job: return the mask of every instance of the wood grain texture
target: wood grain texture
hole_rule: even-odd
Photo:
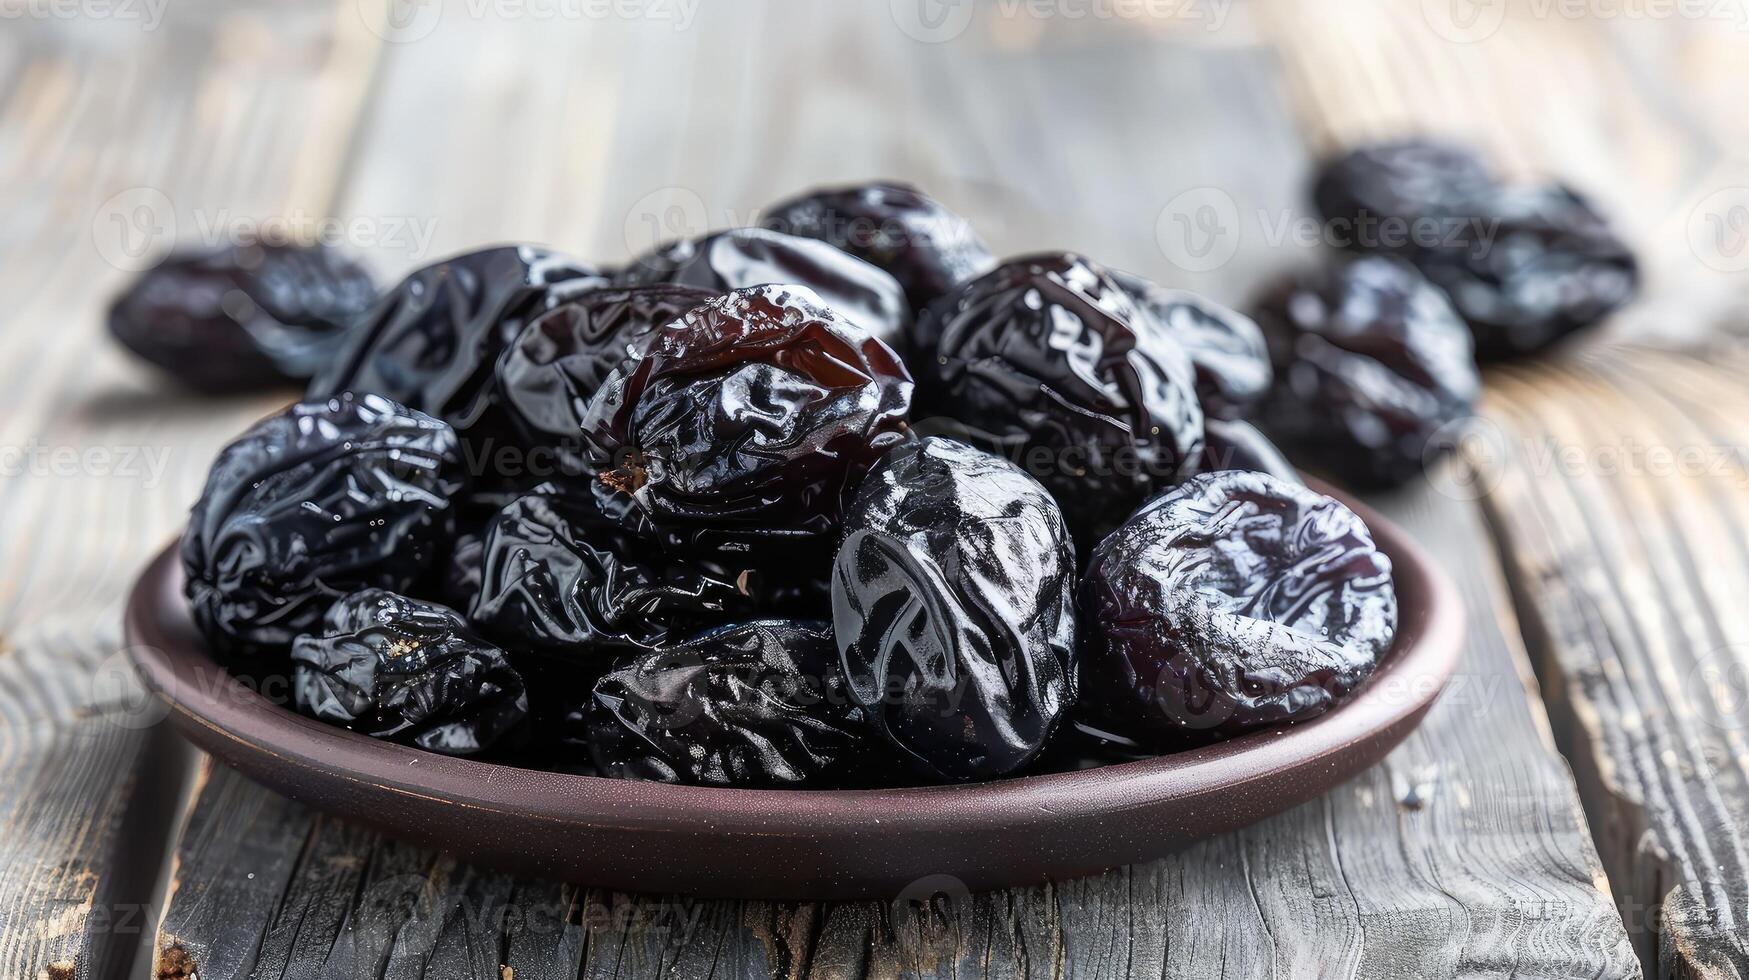
[[[197,404],[111,348],[102,329],[103,305],[138,260],[229,219],[261,219],[322,196],[320,166],[294,167],[300,153],[335,158],[333,108],[364,88],[369,72],[354,48],[329,42],[330,11],[318,8],[265,21],[260,12],[186,3],[161,9],[162,22],[147,22],[144,4],[96,21],[10,16],[0,37],[0,124],[6,234],[0,241],[0,280],[12,300],[0,316],[0,629],[0,940],[0,977],[120,977],[153,927],[152,898],[190,756],[156,721],[124,663],[118,616],[132,568],[174,531],[216,447],[270,403],[263,399]]]
[[[1488,511],[1499,533],[1559,736],[1571,757],[1622,912],[1642,957],[1667,977],[1740,977],[1749,975],[1748,852],[1744,829],[1749,807],[1749,630],[1741,612],[1749,580],[1749,462],[1740,358],[1699,359],[1643,351],[1604,349],[1557,364],[1502,372],[1493,385],[1488,424],[1470,446],[1484,474]]]

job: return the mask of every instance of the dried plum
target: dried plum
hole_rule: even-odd
[[[468,618],[490,635],[516,648],[576,655],[610,655],[614,649],[657,646],[675,632],[682,635],[731,615],[751,611],[752,573],[724,572],[708,564],[659,554],[654,546],[637,540],[610,523],[590,496],[547,491],[527,494],[510,504],[485,529],[480,587]]]
[[[1096,710],[1127,734],[1179,745],[1315,717],[1345,699],[1373,670],[1394,641],[1397,609],[1389,558],[1377,550],[1361,518],[1334,499],[1260,473],[1230,471],[1196,476],[1152,501],[1097,547],[1082,586],[1081,690],[1084,706]]]
[[[340,599],[328,611],[324,636],[299,636],[292,648],[294,702],[305,714],[370,735],[453,756],[481,753],[521,726],[529,714],[524,679],[511,667],[503,651],[470,632],[464,619],[452,609],[372,588]]]
[[[1271,362],[1262,332],[1252,319],[1190,292],[1167,289],[1141,277],[1114,271],[1111,277],[1187,351],[1195,369],[1195,388],[1205,418],[1235,419],[1248,417],[1268,390],[1272,379]]]
[[[819,241],[757,228],[718,231],[699,238],[668,243],[633,261],[616,276],[615,282],[625,285],[669,283],[695,287],[719,294],[761,285],[784,284],[804,286],[816,293],[823,304],[847,319],[857,323],[899,353],[906,352],[912,316],[904,290],[894,278],[877,267]]]
[[[210,393],[245,391],[307,381],[338,349],[350,324],[376,301],[376,286],[368,270],[331,247],[314,245],[252,243],[241,245],[176,252],[140,277],[115,300],[108,313],[108,330],[123,346],[192,387]]]
[[[1441,428],[1470,415],[1479,387],[1469,333],[1442,293],[1407,264],[1385,256],[1369,256],[1289,277],[1264,296],[1254,313],[1268,338],[1277,381],[1260,415],[1264,427],[1292,456],[1351,485],[1372,487],[1398,485],[1421,473],[1433,453],[1449,449],[1449,441],[1434,438]]]
[[[471,432],[499,408],[492,372],[500,353],[533,317],[586,290],[606,283],[596,270],[561,255],[531,246],[501,246],[462,254],[417,270],[386,294],[353,331],[343,352],[313,381],[307,397],[324,399],[342,391],[377,393],[447,421],[460,432]]]
[[[583,473],[582,420],[589,401],[607,377],[646,336],[718,294],[693,287],[663,284],[643,287],[593,289],[568,300],[531,322],[502,355],[496,367],[497,383],[529,442],[556,453],[554,464],[568,475]]]
[[[1478,156],[1462,148],[1435,142],[1408,140],[1356,149],[1324,165],[1314,187],[1314,199],[1327,221],[1346,224],[1345,242],[1356,249],[1394,254],[1411,262],[1446,292],[1473,332],[1477,354],[1487,360],[1537,351],[1598,320],[1631,299],[1638,287],[1638,262],[1597,211],[1580,195],[1559,184],[1511,184],[1496,176]]]
[[[852,696],[911,769],[938,781],[999,777],[1020,768],[1035,756],[1074,697],[1074,555],[1057,504],[1037,481],[1010,462],[961,443],[934,437],[899,445],[870,473],[847,510],[846,532],[833,573],[833,622]]]
[[[987,272],[996,260],[967,222],[910,184],[892,182],[874,183],[818,190],[775,204],[764,213],[761,223],[765,228],[826,242],[889,273],[902,285],[914,313],[956,285]]]
[[[1233,470],[1263,472],[1291,483],[1303,483],[1296,470],[1276,446],[1261,432],[1249,423],[1237,420],[1207,419],[1205,423],[1205,443],[1198,472]]]
[[[831,629],[824,623],[766,620],[717,628],[677,645],[631,659],[596,682],[588,714],[588,744],[600,771],[609,777],[724,786],[791,786],[842,777],[869,740],[865,712],[847,697]]]
[[[192,513],[181,551],[192,615],[207,637],[223,650],[238,652],[286,648],[297,635],[314,631],[331,604],[340,597],[373,586],[403,592],[437,556],[452,530],[452,499],[462,485],[463,468],[456,435],[448,425],[377,396],[345,394],[332,399],[300,403],[259,423],[219,453]]]
[[[1195,393],[1193,365],[1185,351],[1097,264],[1071,253],[1048,253],[1011,260],[932,303],[919,322],[919,384],[926,411],[948,416],[977,430],[973,438],[1019,463],[1053,492],[1077,538],[1088,546],[1154,489],[1174,483],[1192,468],[1201,449],[1203,416]]]
[[[651,335],[635,355],[617,367],[593,398],[583,423],[600,483],[631,503],[630,514],[685,551],[736,558],[757,547],[764,557],[776,550],[825,553],[835,540],[845,493],[889,446],[904,438],[912,388],[911,377],[890,348],[822,304],[818,296],[804,287],[768,285],[735,291],[695,309]]]

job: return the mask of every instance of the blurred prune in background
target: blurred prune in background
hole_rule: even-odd
[[[1151,500],[1096,549],[1082,584],[1081,691],[1085,712],[1108,721],[1119,732],[1170,748],[1317,716],[1347,697],[1371,673],[1394,639],[1397,607],[1389,559],[1378,550],[1361,518],[1332,498],[1261,473],[1230,471],[1197,476]]]
[[[308,381],[339,349],[349,325],[377,300],[376,285],[368,270],[336,249],[322,245],[251,243],[228,246],[176,251],[145,272],[114,300],[108,315],[108,330],[124,347],[199,391],[216,394],[247,391]]]
[[[404,592],[446,548],[453,528],[452,500],[463,485],[463,465],[456,435],[447,424],[376,395],[347,395],[299,403],[256,424],[219,453],[190,517],[181,550],[186,592],[196,624],[220,650],[238,653],[284,651],[298,635],[315,632],[336,598],[371,587]]]
[[[852,696],[909,769],[938,782],[990,778],[1018,770],[1036,755],[1074,699],[1075,573],[1072,543],[1054,500],[1036,480],[1002,458],[949,439],[927,437],[890,450],[864,482],[845,516],[846,535],[832,577],[833,622]]]
[[[876,182],[833,188],[821,188],[771,206],[762,214],[762,226],[792,235],[824,241],[887,272],[899,282],[914,314],[951,288],[988,271],[995,265],[995,258],[967,221],[912,185],[895,182]]]
[[[1385,256],[1366,256],[1291,275],[1264,294],[1253,311],[1265,334],[1275,366],[1275,382],[1259,416],[1263,428],[1295,458],[1353,487],[1384,487],[1400,484],[1424,471],[1430,453],[1450,449],[1452,440],[1434,440],[1436,432],[1471,415],[1480,386],[1468,331],[1443,294],[1409,264]]]

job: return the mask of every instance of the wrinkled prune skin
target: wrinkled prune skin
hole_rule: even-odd
[[[460,432],[489,429],[500,408],[493,372],[498,357],[531,319],[569,298],[607,282],[596,270],[564,256],[533,246],[500,246],[459,255],[415,271],[383,297],[352,331],[344,350],[311,384],[309,398],[325,398],[342,391],[373,392],[447,421]]]
[[[1290,483],[1304,483],[1297,471],[1277,447],[1263,433],[1247,422],[1235,420],[1207,419],[1205,423],[1205,442],[1198,472],[1203,473],[1230,470],[1262,472]]]
[[[1435,454],[1450,448],[1436,433],[1471,414],[1480,387],[1468,331],[1443,294],[1408,264],[1383,256],[1367,256],[1289,277],[1263,296],[1254,313],[1269,342],[1277,380],[1260,414],[1261,425],[1294,457],[1353,487],[1396,486],[1420,474]]]
[[[1368,677],[1393,643],[1398,615],[1389,558],[1377,549],[1361,518],[1333,499],[1261,473],[1229,471],[1196,476],[1152,501],[1096,549],[1082,586],[1081,690],[1084,706],[1101,712],[1120,732],[1171,745],[1186,745],[1318,716],[1340,702]]]
[[[402,592],[438,557],[453,528],[452,501],[463,485],[463,465],[455,432],[445,423],[377,396],[344,394],[332,399],[299,403],[258,423],[218,454],[182,541],[181,554],[193,619],[220,651],[236,653],[284,651],[298,635],[315,632],[329,606],[340,597],[372,586]]]
[[[995,267],[995,258],[967,221],[913,186],[896,182],[876,182],[843,187],[818,189],[771,206],[761,218],[763,227],[793,235],[823,241],[888,273],[901,284],[914,313],[950,289]]]
[[[1173,484],[1192,468],[1201,449],[1203,417],[1194,389],[1194,371],[1187,353],[1097,263],[1070,253],[1046,253],[1011,260],[932,303],[918,324],[921,417],[942,414],[974,428],[979,444],[989,444],[1038,478],[1055,495],[1076,538],[1087,548],[1153,490]]]
[[[1023,767],[1037,754],[1075,697],[1074,553],[1069,534],[1054,500],[1037,481],[1010,462],[962,443],[934,437],[899,445],[869,474],[847,511],[844,537],[832,578],[833,623],[851,695],[911,770],[933,780],[960,781],[999,777]]]
[[[1113,271],[1112,278],[1188,353],[1195,370],[1195,389],[1205,418],[1236,419],[1249,417],[1267,392],[1273,376],[1268,350],[1261,330],[1252,319],[1190,292],[1165,288],[1139,276]]]
[[[598,481],[630,504],[626,512],[673,548],[742,561],[749,551],[829,555],[837,535],[845,494],[889,447],[905,437],[912,390],[911,378],[892,350],[860,327],[835,313],[806,287],[769,285],[739,290],[711,301],[650,335],[636,354],[617,367],[593,398],[583,423]]]
[[[503,353],[496,366],[497,383],[529,443],[553,448],[569,475],[583,473],[586,451],[582,444],[582,419],[590,400],[610,373],[652,332],[718,295],[695,287],[663,284],[640,287],[611,287],[589,290],[564,302],[532,321]]]
[[[819,241],[759,228],[745,228],[715,232],[699,238],[668,243],[636,259],[614,277],[618,285],[669,283],[695,287],[719,294],[767,284],[790,284],[809,287],[829,309],[858,324],[899,353],[906,352],[913,317],[904,290],[894,278],[877,267]]]
[[[484,631],[515,649],[533,649],[580,657],[609,656],[628,647],[653,648],[668,639],[752,610],[753,576],[661,554],[655,545],[639,541],[610,523],[589,495],[556,494],[550,488],[514,500],[490,522],[485,532],[480,588],[469,611],[469,619]]]
[[[1484,361],[1533,353],[1597,321],[1630,300],[1638,290],[1638,261],[1598,212],[1581,195],[1557,183],[1511,185],[1493,173],[1479,157],[1464,148],[1429,141],[1409,140],[1356,149],[1324,165],[1314,186],[1314,199],[1327,220],[1349,222],[1355,231],[1349,244],[1357,250],[1392,253],[1414,263],[1428,278],[1445,291],[1474,334],[1476,352]]]
[[[630,659],[595,684],[588,714],[588,744],[601,774],[611,777],[722,786],[794,786],[842,778],[871,738],[864,711],[846,696],[831,628],[820,622],[765,620],[714,629],[677,645]]]
[[[522,726],[530,713],[524,680],[509,663],[504,652],[471,632],[464,619],[450,608],[372,588],[339,599],[327,613],[325,634],[300,636],[292,647],[294,701],[304,714],[375,737],[450,755],[473,755],[485,751]]]
[[[467,609],[479,594],[482,580],[485,548],[483,534],[468,531],[456,535],[439,567],[434,593],[446,604],[457,609]]]
[[[376,301],[376,286],[368,270],[333,248],[317,245],[255,243],[175,253],[142,275],[112,303],[108,316],[109,331],[124,347],[199,391],[216,394],[252,390],[307,381],[339,348],[349,324]]]

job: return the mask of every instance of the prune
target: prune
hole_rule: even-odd
[[[804,287],[769,285],[739,290],[713,300],[657,331],[611,374],[592,400],[583,423],[600,483],[630,501],[629,513],[687,551],[736,558],[754,548],[824,555],[837,534],[844,494],[888,447],[904,438],[912,388],[909,374],[890,348],[822,304],[818,296]]]
[[[348,325],[377,299],[375,283],[366,269],[328,246],[253,243],[228,247],[176,252],[135,281],[110,307],[108,330],[126,348],[197,390],[213,393],[245,391],[308,380],[339,348]]]
[[[479,593],[482,581],[485,545],[483,534],[468,531],[456,535],[447,555],[439,565],[434,592],[444,603],[458,609],[467,609]]]
[[[1369,531],[1355,513],[1331,498],[1260,473],[1230,471],[1200,475],[1154,499],[1096,549],[1082,586],[1081,688],[1084,706],[1103,713],[1120,731],[1164,744],[1186,744],[1315,717],[1344,700],[1374,669],[1394,641],[1397,609],[1389,558],[1376,549]]]
[[[517,498],[492,520],[485,531],[480,588],[469,612],[469,619],[490,635],[514,647],[583,656],[605,655],[628,646],[653,647],[668,638],[671,631],[689,632],[702,625],[751,610],[752,574],[724,572],[706,563],[655,554],[656,548],[618,530],[588,495],[561,494],[549,489]]]
[[[832,580],[833,622],[851,694],[912,770],[939,781],[990,778],[1017,770],[1035,756],[1074,697],[1074,554],[1056,503],[1036,480],[1006,460],[952,440],[932,437],[897,446],[872,471],[851,502]]]
[[[603,676],[594,687],[588,714],[588,743],[600,771],[609,777],[726,786],[796,785],[840,777],[859,756],[870,735],[864,711],[846,696],[832,632],[825,623],[766,620],[718,628],[666,649],[643,654]]]
[[[353,330],[344,350],[312,383],[307,397],[324,399],[342,391],[372,392],[443,419],[462,432],[472,431],[499,408],[492,368],[501,352],[534,316],[606,281],[595,270],[556,253],[530,246],[500,246],[459,255],[417,270],[386,294]]]
[[[295,703],[305,714],[379,738],[410,744],[443,754],[470,755],[484,751],[521,726],[529,714],[525,682],[508,662],[504,652],[471,633],[462,617],[449,608],[371,588],[340,599],[328,611],[324,636],[299,636],[292,648]]]
[[[1198,472],[1233,470],[1263,472],[1291,483],[1303,482],[1294,468],[1282,453],[1264,434],[1248,423],[1236,420],[1206,419],[1205,424],[1205,443]]]
[[[1470,414],[1480,386],[1468,332],[1444,296],[1409,265],[1385,256],[1369,256],[1289,277],[1264,296],[1255,313],[1268,338],[1277,380],[1260,415],[1263,426],[1293,456],[1354,486],[1395,486],[1417,475],[1447,441],[1433,438],[1441,428]]]
[[[1478,355],[1489,360],[1537,351],[1594,322],[1631,299],[1638,287],[1638,261],[1592,206],[1578,194],[1558,184],[1511,185],[1498,178],[1475,154],[1451,145],[1413,140],[1359,148],[1325,165],[1315,183],[1314,199],[1327,220],[1349,223],[1349,244],[1358,249],[1393,253],[1416,264],[1429,279],[1448,292],[1455,308],[1469,322]]]
[[[927,409],[972,426],[981,445],[987,439],[1004,455],[1019,462],[1054,493],[1073,532],[1087,547],[1153,489],[1174,483],[1192,467],[1201,448],[1203,416],[1193,387],[1193,367],[1187,354],[1099,265],[1071,253],[1048,253],[1011,260],[932,303],[919,322],[919,383]]]
[[[985,273],[995,265],[995,258],[967,222],[910,184],[890,181],[818,190],[778,203],[764,212],[762,226],[793,235],[824,241],[887,272],[902,285],[914,313],[961,282]]]
[[[892,276],[864,261],[820,241],[757,228],[718,231],[699,238],[668,243],[633,261],[615,277],[617,283],[627,285],[669,283],[690,286],[719,294],[761,285],[784,284],[805,286],[815,292],[826,307],[860,325],[897,352],[906,352],[912,316],[904,290]]]
[[[303,402],[260,422],[218,454],[183,538],[181,554],[193,617],[208,638],[223,650],[246,652],[286,648],[296,636],[314,631],[337,598],[372,586],[403,592],[437,556],[452,530],[452,499],[463,484],[463,467],[456,434],[445,423],[377,396],[347,394],[326,400]]]
[[[568,474],[581,473],[586,453],[581,446],[582,418],[592,396],[615,367],[650,333],[718,295],[706,290],[678,285],[658,285],[641,287],[594,289],[568,300],[531,322],[502,355],[496,368],[498,386],[531,443],[551,448],[557,455],[556,463]]]
[[[1185,349],[1195,369],[1195,389],[1205,418],[1235,419],[1248,417],[1268,390],[1272,379],[1272,368],[1262,332],[1252,319],[1190,292],[1167,289],[1139,276],[1113,271],[1112,278]]]

